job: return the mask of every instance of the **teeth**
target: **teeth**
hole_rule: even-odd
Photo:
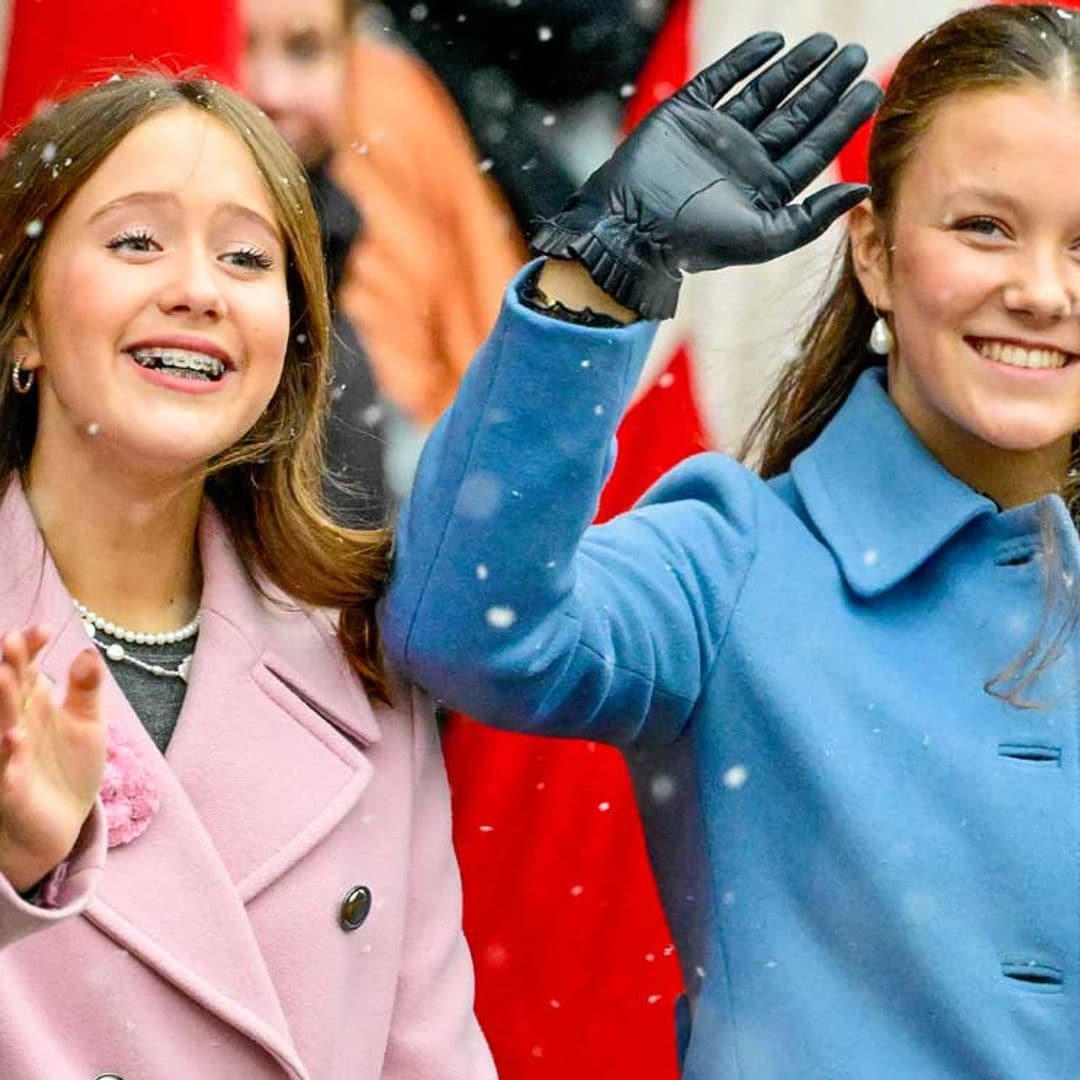
[[[1060,368],[1068,361],[1068,355],[1056,349],[1029,349],[996,341],[982,341],[977,346],[977,351],[984,357],[990,360],[1012,366],[1028,368]]]
[[[132,350],[132,356],[140,365],[149,368],[163,367],[191,373],[191,377],[204,376],[213,379],[221,378],[225,371],[225,365],[220,359],[197,352],[175,348],[148,347]]]

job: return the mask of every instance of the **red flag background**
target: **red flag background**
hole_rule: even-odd
[[[236,81],[241,42],[238,0],[186,0],[181,9],[165,0],[82,0],[11,0],[7,53],[0,113],[0,134],[6,134],[30,117],[41,102],[59,93],[65,93],[139,63],[157,63],[177,72],[194,66],[215,79],[233,85]]]

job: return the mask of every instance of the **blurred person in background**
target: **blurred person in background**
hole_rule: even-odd
[[[454,4],[419,4],[411,0],[385,0],[402,36],[427,62],[453,96],[493,177],[508,199],[522,233],[530,236],[539,218],[554,214],[616,144],[626,102],[634,94],[636,82],[671,5],[671,0],[545,0],[541,3],[515,4],[500,0],[461,0]]]
[[[524,240],[498,187],[480,168],[477,149],[450,93],[431,70],[393,31],[385,10],[361,4],[353,23],[354,34],[347,48],[347,81],[342,149],[333,162],[334,175],[364,211],[365,229],[350,257],[338,299],[363,338],[381,391],[393,407],[391,480],[398,490],[407,489],[422,438],[451,400],[467,364],[493,324],[507,281],[526,258]]]
[[[339,519],[358,527],[383,522],[388,510],[385,478],[383,409],[372,372],[356,331],[336,300],[348,256],[364,224],[355,203],[331,176],[331,158],[343,130],[348,12],[342,0],[242,0],[241,13],[246,31],[240,65],[242,87],[278,128],[301,161],[307,173],[321,227],[334,323],[333,370],[330,387],[331,412],[327,429],[327,498]]]

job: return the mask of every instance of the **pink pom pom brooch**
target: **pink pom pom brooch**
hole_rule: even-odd
[[[106,763],[100,792],[108,827],[108,844],[110,848],[128,843],[145,831],[153,814],[160,808],[160,796],[151,773],[135,748],[117,728],[110,724],[107,731],[107,746]]]

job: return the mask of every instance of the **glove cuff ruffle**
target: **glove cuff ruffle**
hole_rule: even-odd
[[[600,222],[588,231],[569,230],[556,220],[543,225],[531,240],[530,246],[536,253],[558,258],[574,258],[583,265],[597,285],[619,303],[647,319],[671,318],[675,310],[682,276],[674,276],[660,266],[662,259],[655,246],[643,238],[624,236],[626,225],[609,220]],[[647,247],[650,257],[644,258],[632,249],[635,243]]]

